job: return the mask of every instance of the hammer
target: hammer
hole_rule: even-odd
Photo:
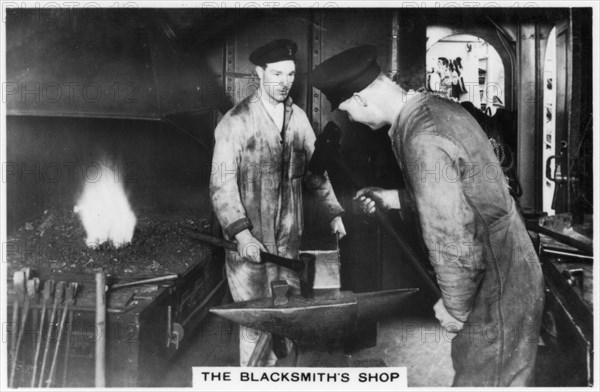
[[[64,329],[66,317],[69,311],[69,306],[72,302],[74,294],[74,290],[78,286],[71,284],[65,289],[65,300],[60,322],[58,334],[53,357],[51,364],[48,378],[46,382],[47,383],[47,387],[51,387],[53,380],[57,358]],[[67,353],[64,354],[67,355]]]
[[[42,362],[42,366],[40,372],[40,377],[38,387],[42,387],[44,380],[44,376],[48,354],[50,349],[50,343],[52,331],[52,327],[55,322],[58,305],[62,302],[65,285],[65,282],[61,281],[57,284],[55,292],[52,311],[46,337],[46,342]]]
[[[43,338],[43,333],[44,323],[46,316],[47,310],[46,308],[50,301],[54,288],[54,280],[47,280],[44,284],[42,292],[43,303],[41,313],[41,319],[39,327],[38,339],[36,343],[36,347],[33,364],[33,368],[31,382],[31,388],[35,387],[35,382],[37,373],[38,363],[40,353],[41,349],[41,345]]]
[[[261,251],[260,254],[261,262],[270,262],[290,269],[301,274],[305,267],[304,263],[298,260],[288,258]],[[203,233],[187,230],[186,234],[190,237],[215,246],[237,252],[238,248],[238,244],[235,242],[211,236]]]
[[[22,270],[20,271],[16,271],[13,275],[13,287],[16,293],[13,304],[12,323],[13,328],[11,348],[11,372],[9,380],[9,387],[12,387],[16,364],[17,351],[19,336],[21,336],[19,325],[19,306],[26,301],[26,272]]]
[[[73,311],[69,309],[69,316],[68,325],[67,338],[64,356],[63,370],[62,385],[63,389],[66,385],[67,375],[67,370],[70,347],[71,337],[72,333],[73,315]],[[72,282],[69,284],[69,288],[67,298],[68,302],[70,302],[70,305],[75,305],[76,301],[76,297],[78,288],[78,283]]]
[[[9,385],[12,389],[14,386],[14,379],[18,357],[23,337],[25,326],[27,322],[31,302],[35,301],[35,298],[39,281],[38,277],[30,280],[27,280],[26,285],[27,296],[24,299],[24,304],[21,319],[21,326],[19,331],[15,350],[13,355],[12,362],[11,372],[9,381]],[[22,287],[18,290],[22,291]]]
[[[317,139],[315,143],[316,150],[321,149],[326,149],[326,153],[321,152],[312,154],[322,157],[320,161],[310,162],[308,167],[313,173],[320,174],[334,166],[341,170],[350,179],[354,186],[360,189],[367,185],[358,180],[342,159],[338,151],[342,132],[335,122],[331,121],[325,127],[323,132]],[[406,254],[406,258],[423,279],[426,284],[438,298],[442,296],[437,284],[425,269],[421,263],[414,255],[416,254],[409,245],[404,242],[393,227],[387,218],[379,209],[375,209],[375,216],[383,228]]]

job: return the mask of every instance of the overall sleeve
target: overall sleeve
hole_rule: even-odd
[[[322,175],[317,175],[308,171],[305,177],[305,185],[307,189],[314,193],[319,203],[318,202],[319,208],[327,219],[329,221],[343,214],[344,210],[338,201],[336,197],[326,172]],[[303,137],[304,143],[304,149],[306,152],[306,162],[310,162],[311,159],[314,152],[316,137],[307,118]]]
[[[235,129],[235,121],[225,118],[218,125],[215,131],[215,145],[211,170],[210,187],[210,195],[213,208],[221,226],[228,238],[232,238],[238,233],[246,229],[252,229],[252,225],[246,215],[245,209],[242,203],[237,181],[239,176],[241,157],[241,144],[239,138],[240,129]]]
[[[444,304],[451,315],[463,322],[467,320],[472,310],[474,299],[483,275],[484,267],[482,257],[482,248],[475,237],[475,212],[469,203],[463,190],[462,175],[464,170],[462,161],[459,157],[459,148],[449,139],[435,134],[425,133],[409,139],[405,148],[407,160],[407,175],[414,194],[424,241],[428,249],[430,261],[434,268],[441,291]]]

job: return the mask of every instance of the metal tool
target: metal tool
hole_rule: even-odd
[[[178,274],[169,274],[160,276],[128,282],[116,283],[109,286],[109,290],[113,290],[126,287],[130,287],[148,284],[154,283],[158,283],[168,281],[175,280],[179,277]]]
[[[182,340],[184,336],[184,330],[183,326],[179,323],[173,322],[172,319],[173,308],[170,304],[167,308],[167,343],[166,345],[168,349],[172,344],[175,348],[175,350],[179,350],[179,344]]]
[[[272,297],[234,303],[209,309],[211,312],[245,326],[282,335],[305,347],[318,347],[322,349],[328,346],[330,342],[353,336],[359,326],[363,323],[377,321],[400,310],[407,301],[418,289],[414,288],[355,294],[349,291],[342,291],[338,299],[307,299],[302,297],[291,295],[287,303],[278,307],[273,306],[276,298]],[[281,303],[280,299],[276,300]]]
[[[96,289],[96,305],[95,320],[98,333],[95,344],[95,387],[100,388],[104,388],[106,383],[105,370],[106,328],[106,277],[104,272],[100,271],[95,273]]]
[[[68,363],[72,333],[73,321],[73,311],[71,308],[69,311],[68,327],[66,344],[64,356],[63,368],[62,387],[66,387]],[[76,297],[79,285],[79,284],[75,282],[71,282],[69,286],[70,292],[69,299],[70,297],[70,305],[76,305]]]
[[[546,161],[546,179],[555,183],[556,185],[551,205],[551,209],[556,209],[557,197],[563,193],[565,189],[569,190],[572,183],[579,182],[579,178],[571,174],[576,163],[576,157],[569,155],[568,142],[563,139],[560,143],[561,147],[559,155],[550,156]],[[551,168],[553,160],[555,163],[555,169],[553,174]]]
[[[55,348],[50,368],[49,375],[46,382],[48,387],[52,386],[58,354],[63,334],[66,317],[69,311],[69,307],[72,303],[75,291],[78,285],[71,283],[66,287],[65,294],[65,299],[60,322],[59,327]],[[67,356],[68,352],[64,354]]]
[[[19,316],[19,310],[20,304],[22,300],[24,301],[25,292],[24,288],[25,282],[25,276],[23,271],[16,271],[13,275],[13,288],[15,292],[13,307],[12,320],[12,324],[11,355],[13,355],[16,348],[17,336],[18,336]]]
[[[41,313],[41,317],[39,325],[39,331],[36,344],[36,348],[33,363],[33,368],[31,382],[31,388],[35,387],[39,356],[40,355],[41,345],[43,338],[44,322],[46,317],[47,309],[47,305],[49,304],[54,288],[54,280],[46,280],[42,291],[42,295],[43,303]]]
[[[39,282],[39,278],[35,278],[26,281],[26,290],[27,294],[24,300],[24,303],[22,311],[21,321],[15,350],[13,355],[11,371],[9,381],[9,387],[14,389],[14,379],[16,371],[16,367],[18,360],[19,353],[21,346],[25,327],[28,319],[30,307],[31,303],[35,301],[37,289]]]
[[[271,289],[273,300],[273,307],[283,307],[287,305],[289,301],[289,286],[285,280],[271,281]],[[285,358],[289,353],[287,342],[284,336],[277,334],[271,334],[271,344],[272,350],[277,357],[278,358]]]
[[[287,258],[261,251],[260,254],[261,262],[270,262],[290,269],[297,272],[301,272],[305,269],[304,263],[298,260]],[[238,243],[215,237],[202,233],[187,230],[187,235],[195,239],[226,249],[237,252],[238,248]]]
[[[320,135],[321,143],[327,145],[327,159],[316,166],[322,170],[326,170],[333,166],[337,167],[340,170],[350,179],[354,186],[360,189],[366,186],[362,181],[358,180],[342,159],[338,152],[340,140],[341,130],[333,121],[326,125],[327,134]],[[375,217],[383,228],[393,239],[403,252],[405,257],[423,279],[425,283],[438,298],[441,297],[441,292],[435,280],[426,270],[423,265],[414,255],[417,254],[398,234],[384,214],[378,207],[375,211]]]
[[[271,334],[263,331],[248,361],[247,367],[254,367],[259,366],[259,362],[270,345],[277,358],[283,358],[287,356],[287,347],[284,336],[277,334]],[[289,286],[285,280],[271,282],[271,288],[274,307],[281,307],[287,305],[289,299],[288,295],[289,291]]]
[[[61,281],[57,284],[54,294],[53,305],[50,320],[47,331],[46,338],[46,342],[43,356],[42,361],[42,365],[40,371],[40,377],[38,385],[41,388],[43,385],[47,359],[50,348],[50,343],[51,339],[52,329],[56,319],[56,313],[59,305],[62,301],[65,287],[65,282]]]
[[[66,387],[67,378],[68,370],[68,362],[70,350],[70,346],[72,334],[73,320],[73,311],[70,309],[69,314],[67,336],[67,340],[65,349],[63,367],[63,374],[61,387],[64,388]],[[75,302],[73,298],[73,305]]]
[[[13,288],[16,294],[14,298],[12,318],[12,325],[11,358],[11,368],[9,382],[9,386],[12,388],[14,374],[16,366],[17,352],[18,343],[22,328],[19,328],[19,312],[21,304],[24,304],[26,300],[26,272],[22,270],[20,271],[16,271],[13,275]]]
[[[526,220],[525,223],[527,230],[533,231],[537,233],[543,234],[551,237],[562,243],[566,244],[577,249],[582,252],[586,255],[593,256],[594,252],[593,245],[576,239],[539,225],[539,222],[531,222],[530,220]]]

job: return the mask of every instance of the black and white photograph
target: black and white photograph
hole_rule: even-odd
[[[596,2],[294,1],[111,1],[1,1],[1,75],[0,312],[1,318],[0,389],[181,389],[215,391],[369,391],[556,388],[587,391],[598,387],[598,223],[598,75],[599,7]]]

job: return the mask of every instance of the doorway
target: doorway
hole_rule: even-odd
[[[428,85],[428,89],[450,97],[460,102],[471,101],[475,107],[485,112],[489,107],[488,114],[493,115],[499,107],[505,107],[505,72],[501,57],[492,45],[480,37],[466,34],[455,34],[440,39],[428,48],[426,68]],[[428,32],[428,37],[439,35],[434,31],[437,27],[429,27]]]

